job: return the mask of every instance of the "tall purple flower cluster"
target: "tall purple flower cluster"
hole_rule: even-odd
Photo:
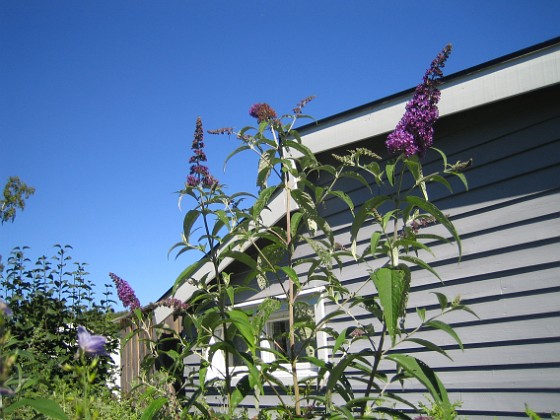
[[[398,154],[403,153],[407,157],[417,154],[422,157],[433,143],[434,125],[440,115],[437,107],[441,94],[438,87],[441,83],[441,79],[443,75],[442,69],[451,52],[451,45],[449,44],[443,49],[433,61],[423,77],[423,82],[417,86],[413,98],[407,103],[405,113],[397,125],[395,129],[388,137],[386,141],[386,146],[389,151],[394,154]]]
[[[204,135],[201,117],[197,117],[196,125],[192,147],[193,154],[189,161],[191,165],[189,174],[186,182],[187,186],[194,187],[201,185],[204,187],[212,187],[218,183],[218,180],[211,175],[207,166],[201,163],[208,161],[204,149]]]
[[[109,275],[115,284],[117,290],[117,294],[122,303],[125,308],[129,308],[131,311],[141,306],[139,301],[130,285],[123,279],[119,277],[113,273],[109,273]]]

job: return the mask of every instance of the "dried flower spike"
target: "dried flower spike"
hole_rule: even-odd
[[[277,115],[275,111],[271,106],[266,103],[257,103],[252,105],[249,111],[250,116],[256,118],[258,123],[265,121],[272,121],[276,119]]]
[[[293,113],[296,115],[301,115],[302,111],[302,110],[309,102],[315,98],[315,97],[316,96],[312,95],[308,97],[303,99],[297,104],[295,108],[293,108]]]

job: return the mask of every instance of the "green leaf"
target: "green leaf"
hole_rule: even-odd
[[[401,255],[400,258],[401,260],[410,262],[417,265],[422,268],[429,271],[431,273],[435,276],[441,281],[443,282],[443,281],[437,272],[427,263],[421,259],[413,256],[407,255]]]
[[[386,168],[385,169],[388,181],[389,182],[391,186],[394,186],[394,174],[397,161],[391,161],[386,164]]]
[[[325,219],[321,217],[311,196],[307,193],[303,191],[299,190],[292,190],[291,193],[292,198],[296,201],[302,211],[303,211],[308,223],[313,222],[320,228],[332,244],[333,241],[332,230]]]
[[[289,139],[286,143],[287,146],[295,149],[301,153],[307,159],[312,163],[314,164],[318,164],[318,162],[312,150],[303,144],[300,138],[300,142],[294,141],[290,141]],[[292,133],[293,135],[293,130]]]
[[[441,293],[437,292],[433,292],[431,293],[435,294],[439,302],[441,310],[443,311],[447,306],[448,305],[448,301],[447,296]]]
[[[340,177],[353,179],[358,181],[367,188],[371,193],[371,186],[369,182],[359,173],[354,171],[345,171],[340,175],[342,176]]]
[[[330,194],[335,196],[339,198],[345,202],[345,203],[349,208],[353,216],[354,214],[354,205],[351,199],[347,194],[342,191],[330,191]]]
[[[403,316],[410,285],[410,272],[403,269],[389,268],[385,267],[377,270],[371,275],[378,292],[380,303],[383,309],[383,314],[385,322],[387,326],[387,330],[394,342],[396,336],[399,332],[398,327],[398,318]]]
[[[47,399],[34,399],[24,398],[3,409],[5,414],[9,414],[21,407],[27,406],[32,408],[38,412],[51,418],[62,420],[69,420],[68,416],[64,412],[60,405],[54,401]]]
[[[251,388],[249,384],[249,379],[248,375],[244,375],[237,383],[235,388],[232,393],[231,398],[231,404],[229,408],[231,410],[235,409],[251,391]]]
[[[426,322],[426,326],[441,330],[449,334],[459,345],[462,350],[464,350],[463,345],[459,337],[452,327],[449,325],[441,321],[437,320],[433,320]]]
[[[438,174],[429,176],[429,181],[436,182],[437,182],[443,185],[447,188],[449,192],[453,192],[450,183],[445,178],[440,175],[436,175]]]
[[[300,223],[304,215],[300,212],[296,212],[291,215],[290,222],[291,226],[290,231],[292,239],[293,238],[295,238],[299,229]]]
[[[431,342],[430,341],[418,338],[408,338],[403,341],[409,341],[423,346],[430,350],[437,352],[445,356],[451,360],[453,360],[442,348]]]
[[[448,398],[447,391],[433,370],[422,361],[410,356],[402,354],[393,354],[387,356],[387,359],[392,360],[404,369],[408,373],[416,378],[425,386],[432,396],[442,407],[446,411],[450,410],[451,406]]]
[[[190,241],[189,240],[192,228],[194,224],[200,215],[200,212],[196,210],[189,210],[185,216],[183,223],[183,231],[186,243]]]
[[[149,420],[153,419],[155,415],[165,404],[168,400],[169,399],[165,397],[161,397],[152,401],[148,407],[147,407],[142,416],[140,420]]]
[[[173,293],[186,281],[190,279],[194,273],[206,263],[210,260],[206,257],[202,258],[189,266],[178,276],[173,287]]]
[[[378,253],[377,248],[383,232],[377,231],[371,235],[370,240],[370,246],[369,248],[365,248],[363,254],[362,253],[362,258],[366,256],[369,253],[373,257],[375,257]]]
[[[230,153],[226,158],[224,162],[224,171],[226,168],[227,164],[231,158],[235,155],[240,153],[246,150],[250,150],[251,148],[250,146],[246,145],[242,145]],[[241,133],[240,133],[241,135],[243,134]]]
[[[365,221],[370,215],[372,210],[376,208],[389,199],[389,197],[384,195],[380,195],[372,198],[368,200],[363,204],[358,212],[357,212],[352,224],[350,234],[351,232],[351,238],[352,244],[351,248],[352,254],[357,259],[356,251],[357,237],[359,231],[363,225]]]
[[[462,248],[460,238],[452,222],[433,204],[419,197],[413,196],[407,196],[406,201],[415,206],[430,214],[449,231],[457,243],[458,248],[459,252],[460,257],[462,253]]]
[[[269,203],[270,198],[276,190],[277,186],[273,186],[264,189],[260,192],[258,197],[253,206],[252,211],[253,220],[258,221],[263,210]]]
[[[259,160],[258,166],[257,181],[256,185],[261,188],[265,188],[267,184],[266,184],[275,163],[275,157],[276,149],[267,149],[261,156]]]
[[[525,405],[525,412],[530,419],[533,420],[541,420],[541,418],[537,413],[530,409],[528,405],[526,403]]]
[[[232,258],[237,261],[241,262],[251,268],[254,269],[256,268],[256,261],[248,255],[243,252],[230,250],[227,250],[222,253],[222,257],[227,257]]]
[[[255,333],[249,317],[244,311],[237,309],[232,309],[227,313],[230,319],[244,339],[250,349],[254,351],[255,349]]]
[[[299,278],[296,272],[292,267],[286,266],[279,267],[290,279],[296,286],[298,288],[301,286]]]
[[[426,317],[426,309],[424,308],[418,308],[417,306],[416,311],[421,321],[424,322]]]
[[[346,328],[341,331],[340,332],[337,337],[335,343],[333,347],[332,352],[333,357],[344,343],[345,343],[346,339],[347,332],[347,328]]]

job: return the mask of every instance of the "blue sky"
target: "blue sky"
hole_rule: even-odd
[[[240,128],[253,122],[247,112],[254,102],[269,102],[279,113],[289,112],[299,100],[310,95],[318,96],[305,110],[319,119],[415,86],[430,62],[447,42],[455,48],[445,70],[449,74],[559,36],[560,0],[379,1],[367,0],[199,1],[97,0],[83,3],[73,0],[0,0],[0,183],[15,174],[37,190],[15,222],[0,226],[0,253],[6,260],[13,246],[30,246],[29,257],[54,254],[53,244],[72,244],[74,261],[87,262],[91,278],[102,290],[110,271],[129,281],[143,304],[158,299],[173,283],[177,275],[199,255],[185,253],[177,260],[167,256],[169,248],[180,239],[183,215],[188,203],[179,211],[175,192],[184,185],[196,118],[202,117],[205,129],[226,126]],[[254,159],[236,156],[223,173],[223,160],[236,145],[234,138],[206,136],[206,149],[212,173],[230,187],[230,192],[254,189]]]

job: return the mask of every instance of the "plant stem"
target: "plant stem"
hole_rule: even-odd
[[[378,347],[375,353],[374,358],[374,362],[364,397],[366,398],[369,397],[371,390],[373,386],[378,367],[380,362],[383,355],[383,346],[387,328],[384,322]],[[367,401],[364,401],[361,410],[361,416],[365,416],[365,410],[367,405]]]
[[[219,300],[218,305],[222,322],[223,336],[224,343],[229,340],[226,318],[226,303],[224,294],[223,294],[219,268],[219,264],[217,252],[214,241],[209,228],[206,209],[205,203],[201,198],[201,209],[206,235],[211,252],[211,259],[213,266],[218,292]],[[232,398],[232,394],[231,377],[229,363],[229,353],[226,349],[224,358],[225,364],[225,370],[224,374],[225,388],[227,399],[227,406],[230,411],[232,408],[231,400]]]
[[[301,416],[300,393],[298,376],[297,371],[297,356],[295,350],[295,323],[294,308],[297,295],[293,281],[289,278],[288,303],[289,341],[289,353],[292,375],[295,404],[295,416]],[[291,196],[291,190],[289,172],[290,167],[284,169],[285,163],[281,163],[282,169],[282,180],[284,185],[285,197],[286,229],[286,241],[289,254],[289,266],[292,267],[292,248],[291,225],[291,208],[290,204]],[[277,143],[279,156],[282,162],[284,156],[283,141],[284,133],[280,133],[277,139],[273,128],[272,133]]]

